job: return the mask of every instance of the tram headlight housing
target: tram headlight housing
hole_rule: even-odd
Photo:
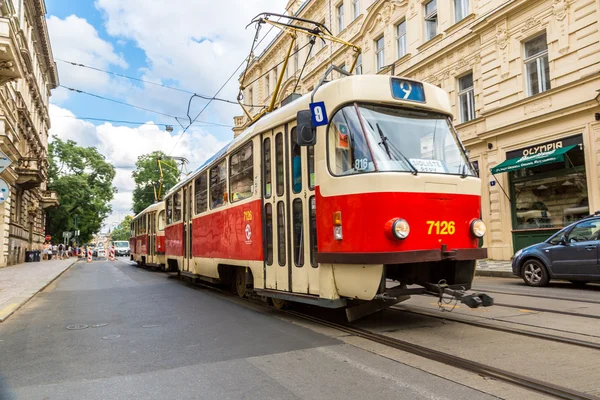
[[[485,234],[487,229],[485,223],[480,219],[475,219],[470,223],[471,232],[474,236],[478,238],[482,238]]]
[[[392,225],[392,233],[394,237],[401,240],[405,239],[409,236],[410,232],[410,227],[407,221],[403,219],[399,218],[394,221]]]

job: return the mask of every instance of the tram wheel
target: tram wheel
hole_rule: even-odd
[[[246,277],[247,275],[245,269],[246,268],[236,268],[235,289],[238,296],[242,298],[246,296],[247,292],[247,281]]]
[[[276,309],[281,310],[285,309],[288,307],[288,303],[286,300],[275,298],[271,298],[271,301],[273,305]]]

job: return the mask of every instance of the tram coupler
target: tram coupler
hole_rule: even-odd
[[[446,283],[434,284],[426,283],[422,285],[432,294],[439,296],[440,301],[444,295],[446,295],[459,301],[470,308],[477,308],[481,306],[486,307],[492,306],[495,303],[492,297],[484,293],[479,293],[465,294],[464,291],[451,289]]]

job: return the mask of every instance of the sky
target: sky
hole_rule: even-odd
[[[51,134],[65,140],[70,139],[82,146],[95,147],[117,169],[114,184],[118,191],[112,202],[113,213],[105,222],[104,231],[112,228],[131,212],[134,184],[131,174],[138,156],[160,149],[170,155],[184,157],[190,161],[188,167],[191,172],[232,139],[233,116],[243,114],[240,106],[217,102],[211,103],[193,126],[182,135],[182,128],[173,117],[182,117],[184,127],[190,94],[185,91],[212,97],[248,55],[255,32],[254,27],[245,28],[254,16],[263,11],[283,13],[287,0],[193,0],[46,0],[48,28],[53,52],[58,68],[61,87],[53,90],[50,102]],[[220,94],[221,98],[236,100],[239,71]],[[68,61],[158,84],[177,88],[183,91],[169,89],[87,68],[71,65]],[[194,98],[189,111],[193,118],[206,105],[207,101]],[[94,97],[99,96],[138,106],[151,111],[142,110]],[[272,31],[259,48],[257,54],[267,45],[277,31]],[[173,125],[174,130],[170,133],[165,130],[165,124]],[[95,96],[69,90],[69,88],[86,92]]]

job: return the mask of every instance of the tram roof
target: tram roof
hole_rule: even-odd
[[[140,216],[146,213],[159,209],[162,204],[162,202],[157,202],[149,206],[139,213],[134,216],[133,220],[137,219]]]
[[[418,103],[393,99],[391,92],[390,76],[382,75],[351,75],[326,83],[320,87],[315,95],[314,101],[326,101],[335,107],[342,104],[355,101],[386,103],[392,105],[402,104],[403,106],[424,109],[433,109],[447,114],[452,115],[448,94],[442,89],[428,83],[423,82],[427,103]],[[227,152],[235,149],[243,144],[249,139],[260,133],[270,130],[294,120],[298,111],[308,109],[311,102],[311,91],[296,100],[264,116],[244,131],[211,157],[192,173],[168,191],[164,197],[169,195],[191,181],[201,172],[207,169],[221,159]]]

